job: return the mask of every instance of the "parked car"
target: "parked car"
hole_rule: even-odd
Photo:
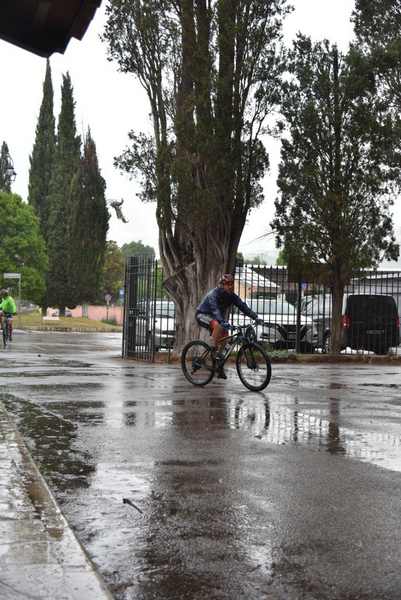
[[[64,316],[67,317],[72,317],[72,313],[70,309],[67,308],[66,307]],[[52,317],[59,317],[59,309],[55,309],[51,314]]]
[[[378,354],[387,354],[390,347],[398,346],[400,342],[400,324],[397,306],[393,297],[388,295],[374,295],[362,294],[360,295],[349,295],[346,301],[345,310],[342,317],[342,340],[344,347],[350,347],[354,349],[360,348],[373,351]]]
[[[320,348],[324,352],[328,352],[331,339],[332,300],[332,298],[330,294],[307,296],[302,299],[301,306],[301,312],[306,318],[311,319],[315,326],[317,333],[317,348]],[[345,308],[345,302],[343,308],[343,313]]]
[[[136,345],[143,346],[151,349],[156,352],[162,349],[168,349],[173,347],[175,336],[175,305],[173,301],[167,300],[157,300],[153,302],[145,302],[139,305],[135,321],[136,335]]]
[[[397,306],[393,297],[389,295],[371,294],[344,294],[341,325],[342,325],[341,348],[362,349],[373,351],[379,354],[386,354],[390,347],[398,346],[400,342],[400,324]],[[318,332],[318,346],[325,351],[329,351],[331,342],[332,302],[330,295],[322,295],[304,299],[302,303],[302,312],[314,321]]]
[[[20,314],[21,313],[25,313],[40,310],[39,306],[31,302],[25,300],[21,300],[19,307]]]
[[[296,349],[296,339],[297,317],[296,307],[285,300],[284,296],[278,296],[274,298],[255,299],[247,300],[247,304],[258,314],[259,318],[263,320],[265,324],[256,328],[257,337],[258,341],[266,343],[275,349]],[[302,352],[313,352],[317,344],[317,330],[311,318],[301,314],[300,317],[300,340]],[[236,310],[233,310],[233,324],[245,324],[251,320]]]

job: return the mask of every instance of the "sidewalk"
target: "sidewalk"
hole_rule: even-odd
[[[92,563],[77,540],[64,517],[58,508],[50,491],[35,465],[21,437],[0,400],[0,599],[5,600],[16,600],[20,598],[58,600],[112,600],[111,596]]]

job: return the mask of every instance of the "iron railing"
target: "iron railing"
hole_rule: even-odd
[[[255,311],[265,324],[257,328],[258,339],[270,351],[285,352],[330,352],[332,313],[331,289],[316,281],[290,281],[287,268],[263,265],[243,264],[237,266],[235,274],[235,292]],[[399,335],[400,331],[398,316],[401,309],[401,271],[363,271],[355,275],[344,291],[342,341],[343,353],[368,352],[401,354]],[[123,351],[123,356],[152,361],[160,351],[169,360],[175,337],[175,304],[163,288],[163,270],[159,261],[148,257],[130,257],[126,263]],[[230,316],[232,324],[245,324],[248,318],[234,309]]]

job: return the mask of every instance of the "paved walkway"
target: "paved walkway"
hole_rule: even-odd
[[[64,600],[100,600],[112,598],[101,579],[58,508],[44,480],[37,469],[22,439],[0,401],[0,599],[5,600],[34,599]]]

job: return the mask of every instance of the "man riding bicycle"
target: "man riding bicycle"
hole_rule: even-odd
[[[8,321],[9,329],[9,340],[12,341],[12,319],[16,312],[16,305],[14,300],[9,294],[7,289],[1,289],[0,292],[1,301],[0,304],[0,327],[4,326],[2,322],[3,315]]]
[[[234,278],[232,274],[224,274],[219,282],[219,286],[209,291],[201,301],[196,310],[195,318],[200,326],[207,329],[210,333],[213,341],[213,345],[218,352],[221,348],[223,338],[225,337],[230,326],[226,319],[230,309],[234,304],[244,314],[259,322],[258,316],[246,303],[242,301],[240,297],[234,293]],[[227,379],[224,369],[221,365],[218,370],[217,378]],[[217,352],[215,357],[220,358]]]

